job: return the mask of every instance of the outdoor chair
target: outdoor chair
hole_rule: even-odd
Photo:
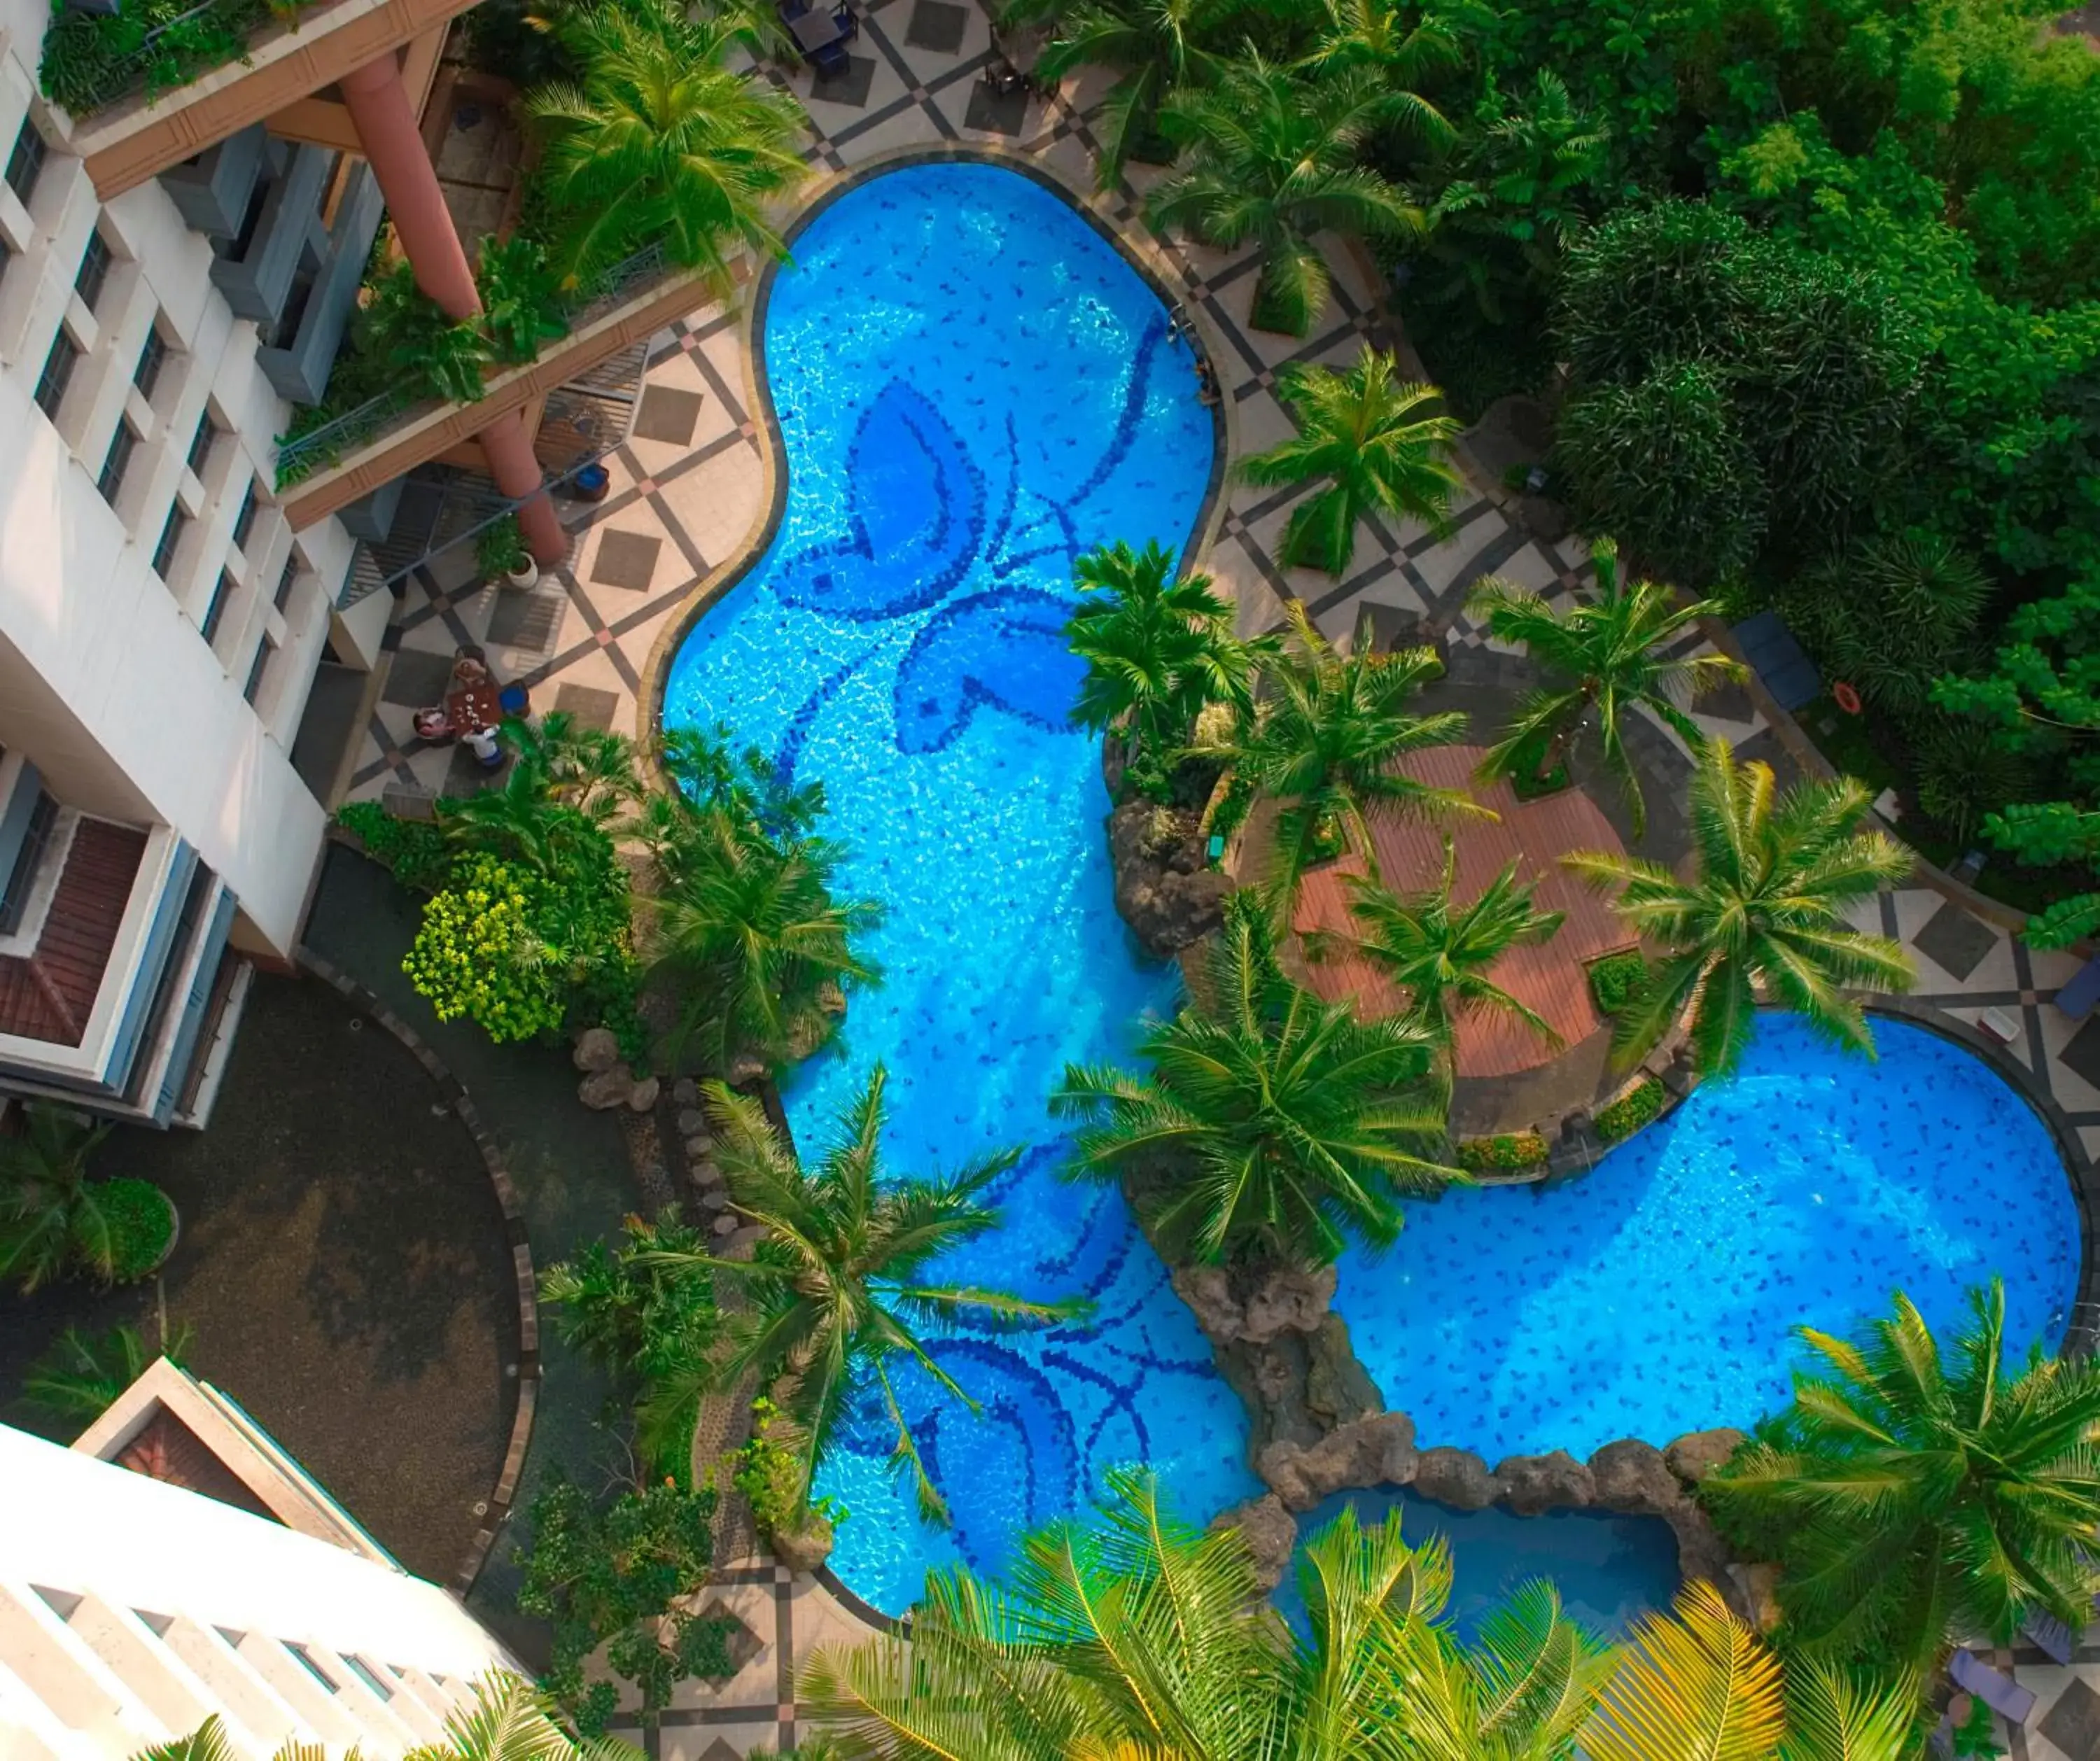
[[[2084,1019],[2100,1001],[2100,956],[2089,960],[2057,994],[2054,1004],[2059,1012],[2072,1020]]]
[[[1965,1648],[1956,1648],[1948,1664],[1948,1675],[1956,1685],[1974,1696],[2005,1719],[2014,1728],[2023,1727],[2033,1712],[2037,1700],[2034,1693]]]

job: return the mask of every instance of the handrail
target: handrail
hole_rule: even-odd
[[[309,431],[285,439],[279,445],[275,482],[280,493],[334,463],[392,426],[412,407],[437,407],[438,399],[417,396],[412,389],[395,386]],[[562,337],[549,340],[535,360],[627,301],[635,289],[672,267],[659,241],[601,271],[561,298],[560,307],[567,324]],[[531,363],[505,364],[504,371]]]
[[[110,40],[126,33],[121,13],[95,14],[70,11],[54,20],[46,34],[40,64],[40,78],[46,95],[77,117],[85,118],[138,90],[144,90],[149,105],[164,93],[188,84],[232,61],[245,61],[254,33],[267,22],[281,22],[296,30],[302,7],[293,0],[201,0],[200,3],[146,32],[135,44],[108,59]]]

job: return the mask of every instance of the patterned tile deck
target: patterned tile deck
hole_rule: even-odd
[[[537,708],[557,704],[630,734],[639,732],[653,653],[692,595],[717,580],[754,536],[768,500],[767,461],[738,316],[712,310],[694,314],[655,339],[636,431],[611,460],[611,492],[595,507],[564,507],[577,541],[566,563],[529,596],[505,596],[472,580],[470,554],[441,559],[408,585],[387,638],[399,669],[368,728],[353,786],[359,796],[443,788],[452,753],[420,748],[408,718],[458,645],[483,642],[498,670],[533,687]],[[994,60],[990,26],[978,0],[871,0],[849,77],[814,90],[807,72],[769,75],[805,101],[814,127],[813,200],[834,175],[908,150],[962,147],[1015,152],[1079,190],[1092,190],[1092,114],[1105,82],[1082,76],[1048,100],[995,98],[980,77]],[[1560,594],[1589,572],[1580,544],[1544,543],[1513,523],[1480,486],[1463,495],[1445,536],[1366,520],[1347,580],[1280,567],[1280,532],[1299,492],[1233,488],[1206,565],[1236,598],[1243,629],[1274,627],[1287,598],[1301,597],[1324,633],[1344,638],[1368,608],[1388,618],[1426,615],[1448,627],[1455,671],[1489,674],[1507,658],[1460,609],[1469,585],[1489,572]],[[1251,257],[1147,241],[1136,223],[1141,187],[1158,174],[1138,170],[1132,183],[1088,199],[1178,290],[1224,384],[1234,457],[1274,444],[1291,426],[1276,392],[1277,371],[1290,362],[1348,363],[1366,340],[1401,346],[1360,263],[1335,252],[1335,298],[1316,336],[1304,342],[1255,331],[1247,321],[1255,268]],[[2010,1053],[2062,1111],[2089,1161],[2100,1149],[2100,1048],[2076,1071],[2063,1054],[2077,1027],[2049,1005],[2078,963],[2066,955],[2036,953],[1920,885],[1882,898],[1866,916],[1920,949],[1920,1002],[1939,1016],[1971,1028],[1986,1008],[2005,1010],[2019,1028]],[[761,1649],[728,1684],[685,1684],[650,1749],[681,1761],[717,1761],[794,1740],[792,1668],[818,1640],[858,1631],[854,1618],[809,1580],[788,1582],[757,1561],[723,1592],[744,1604]],[[1701,706],[1696,719],[1749,755],[1784,756],[1748,695],[1736,693]],[[1688,760],[1674,734],[1650,722],[1630,735],[1652,775],[1682,776]],[[2019,1673],[2045,1694],[2037,1723],[2073,1675],[2100,1684],[2100,1648],[2067,1671],[2022,1661]],[[2064,1752],[2033,1728],[2012,1739],[2017,1761],[2059,1761]]]

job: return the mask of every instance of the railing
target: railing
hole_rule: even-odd
[[[265,0],[203,0],[201,3],[144,32],[126,47],[123,45],[138,28],[117,11],[99,15],[68,10],[51,21],[43,46],[39,76],[46,94],[77,117],[85,117],[135,93],[143,92],[149,102],[229,63],[246,59],[250,42],[258,29],[272,20],[295,26],[301,7]]]
[[[308,432],[285,438],[279,446],[275,484],[280,493],[363,447],[401,421],[412,410],[439,407],[439,400],[399,386],[382,392]],[[561,311],[567,326],[564,335],[544,345],[541,354],[559,347],[567,336],[587,327],[625,302],[638,288],[662,276],[670,267],[660,243],[655,243],[589,280],[561,299]]]

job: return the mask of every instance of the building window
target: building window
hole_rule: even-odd
[[[245,553],[258,514],[258,483],[252,477],[232,529],[233,543]]]
[[[276,645],[266,633],[258,647],[249,673],[243,692],[245,701],[252,707],[256,704],[271,661],[276,652]]]
[[[13,935],[20,929],[57,819],[58,805],[48,793],[40,792],[23,841],[0,895],[0,936]]]
[[[274,607],[281,614],[285,610],[299,573],[299,560],[295,552],[287,557],[274,597]]]
[[[25,207],[29,205],[46,158],[46,146],[32,121],[24,117],[9,157],[5,174],[7,183]]]
[[[13,256],[12,248],[3,236],[0,236],[0,281],[4,281],[6,272]]]
[[[211,454],[218,442],[221,431],[207,409],[201,417],[187,457],[188,469],[201,480]]]
[[[169,351],[167,345],[157,324],[149,329],[134,377],[134,384],[142,396],[150,402]]]
[[[124,479],[139,440],[128,420],[120,420],[98,479],[98,486],[105,500],[114,506],[120,494]]]
[[[209,643],[214,642],[227,600],[236,590],[236,585],[227,571],[222,570],[214,589],[200,627],[204,639]]]
[[[82,351],[71,336],[62,326],[51,345],[33,394],[35,401],[50,419],[55,422],[73,373]]]
[[[112,255],[99,229],[92,230],[76,278],[75,291],[90,312],[95,312],[110,267]]]
[[[189,517],[179,504],[171,508],[152,556],[152,565],[155,572],[165,582],[169,577],[179,546],[189,523]]]

